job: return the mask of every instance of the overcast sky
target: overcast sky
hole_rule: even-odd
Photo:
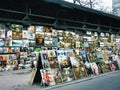
[[[104,5],[102,6],[112,9],[112,0],[102,0],[102,1]],[[73,0],[66,0],[64,1],[72,2],[73,4]]]

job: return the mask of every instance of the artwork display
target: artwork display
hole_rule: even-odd
[[[73,70],[68,67],[69,68],[63,68],[62,72],[61,70],[62,78],[63,82],[69,82],[75,80],[75,79],[74,75]]]
[[[52,69],[51,72],[51,73],[53,76],[56,84],[58,84],[62,83],[62,81],[61,74],[59,68],[54,68],[56,69]]]
[[[12,39],[10,38],[5,38],[5,46],[12,46]]]
[[[2,30],[1,28],[0,33],[0,38],[5,38],[5,30]]]
[[[82,79],[94,75],[99,75],[103,73],[112,71],[119,70],[118,64],[117,61],[113,61],[110,56],[114,55],[113,54],[114,48],[118,46],[116,46],[119,40],[116,39],[116,35],[111,34],[109,33],[89,31],[83,30],[85,31],[69,30],[61,30],[55,29],[49,26],[35,26],[33,25],[27,26],[16,24],[4,25],[0,24],[0,65],[1,71],[6,71],[22,69],[30,68],[32,62],[40,60],[41,61],[39,70],[41,75],[42,83],[44,87],[51,86],[52,86],[63,83],[70,82],[74,80]],[[2,68],[3,65],[5,65],[5,68]],[[32,67],[35,68],[37,67]]]
[[[0,39],[0,46],[4,46],[5,44],[4,40],[5,41],[4,39]]]
[[[22,46],[23,45],[22,40],[12,40],[12,46]]]
[[[35,37],[35,30],[34,26],[29,26],[31,27],[26,28],[22,25],[16,24],[9,24],[9,26],[5,24],[4,26],[4,24],[0,24],[0,54],[4,54],[6,55],[6,59],[8,62],[3,61],[5,60],[1,61],[0,69],[3,64],[4,64],[6,68],[5,70],[5,68],[1,69],[2,71],[13,70],[17,70],[17,69],[19,66],[19,69],[24,68],[22,67],[27,68],[29,67],[30,68],[31,59],[28,58],[33,57],[33,59],[35,55],[30,54],[35,51],[33,50],[35,49],[32,49],[33,46],[34,48],[36,44]],[[16,54],[16,61],[17,59],[16,63],[17,62],[19,61],[19,65],[17,65],[16,69],[14,68],[15,69],[10,69],[10,68],[13,63],[11,64],[10,65],[9,57],[7,59],[7,56],[11,56],[11,54],[14,54],[12,53]],[[24,58],[24,64],[22,63],[21,65],[21,63]],[[6,64],[9,63],[9,65]],[[11,58],[14,59],[15,59],[15,58]],[[9,66],[9,70],[8,68]],[[30,40],[31,39],[33,40]]]
[[[42,80],[44,87],[51,86],[55,85],[56,84],[53,76],[50,69],[48,68],[44,69],[41,69],[40,72],[41,72]]]
[[[12,31],[8,30],[7,33],[7,38],[11,38],[12,40]]]
[[[22,38],[27,39],[28,37],[28,31],[27,30],[23,30],[22,33]]]
[[[90,62],[94,62],[98,61],[98,59],[95,52],[91,52],[87,54],[88,57]]]
[[[87,72],[85,67],[77,67],[73,69],[75,74],[76,79],[80,79],[88,77]]]

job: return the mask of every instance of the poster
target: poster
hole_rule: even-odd
[[[64,48],[68,49],[71,48],[71,43],[64,43]]]
[[[27,39],[28,37],[28,31],[27,30],[23,30],[22,33],[22,38],[23,38]]]
[[[57,50],[56,52],[58,57],[66,56],[66,54],[65,50]]]
[[[85,67],[75,67],[77,68],[73,68],[75,76],[77,80],[80,79],[87,77],[87,73]]]
[[[48,47],[52,47],[52,41],[44,41],[44,46]]]
[[[87,54],[88,58],[90,62],[94,62],[98,61],[98,59],[95,52],[91,52]]]
[[[80,48],[80,42],[78,40],[75,44],[76,49],[77,48]]]
[[[48,60],[48,53],[46,52],[41,52],[41,56],[42,66],[45,68],[50,68],[50,66]]]
[[[57,35],[59,36],[63,36],[63,31],[61,30],[57,30]]]
[[[58,59],[61,69],[68,68],[72,68],[71,65],[69,58],[66,56],[59,56]]]
[[[36,46],[36,42],[33,40],[29,40],[29,46],[31,47],[34,46],[32,47]]]
[[[36,41],[36,45],[40,46],[44,45],[44,39],[40,38],[37,38]]]
[[[22,42],[23,45],[21,46],[25,47],[29,47],[29,41],[25,39],[23,39]]]
[[[52,27],[44,27],[45,29],[46,34],[47,33],[51,33],[52,31]]]
[[[52,32],[52,37],[57,37],[57,30],[53,29]]]
[[[53,38],[52,40],[52,44],[53,46],[57,46],[58,44],[58,38]]]
[[[28,33],[28,39],[35,39],[35,33],[30,33],[32,32]]]
[[[45,31],[45,30],[44,26],[36,26],[36,32],[40,32],[41,33]]]
[[[96,54],[98,61],[103,61],[103,57],[101,53],[102,52],[97,51]]]
[[[64,68],[61,70],[62,78],[63,82],[69,82],[75,80],[75,79],[74,75],[73,70],[68,67],[69,68]]]
[[[58,41],[58,48],[64,48],[64,42],[60,41],[59,43]]]
[[[65,52],[68,57],[74,56],[73,49],[66,49]]]
[[[76,57],[70,57],[70,59],[73,69],[75,67],[79,67],[80,65],[80,60],[75,58]]]
[[[12,39],[15,39],[22,40],[22,32],[12,32]]]
[[[35,26],[29,26],[27,30],[28,30],[28,33],[35,33]]]
[[[12,39],[10,38],[5,38],[5,46],[12,46]]]
[[[45,33],[45,35],[44,39],[47,40],[52,40],[52,33]]]
[[[50,67],[53,68],[59,68],[59,62],[54,60],[51,61],[49,60]]]
[[[44,38],[44,32],[36,32],[36,38]]]
[[[4,48],[0,47],[0,53],[3,53],[4,52]]]
[[[42,82],[44,86],[45,87],[49,86],[53,86],[56,85],[54,78],[51,72],[50,68],[46,68],[44,69],[40,69],[40,71],[42,78]]]
[[[4,39],[0,39],[0,46],[5,46],[5,40]]]
[[[11,27],[10,27],[13,32],[22,32],[23,26],[21,25],[15,24],[11,24]]]
[[[51,73],[53,76],[56,84],[58,84],[62,83],[62,79],[61,74],[59,68],[54,68],[56,69],[52,69],[51,72]]]
[[[12,46],[22,46],[23,44],[22,45],[22,40],[12,40]]]
[[[7,38],[11,38],[12,40],[12,31],[8,30],[7,33]]]
[[[94,75],[99,75],[100,73],[99,74],[99,69],[96,63],[91,63],[91,67]]]
[[[56,57],[56,52],[53,50],[49,50],[47,51],[48,53],[48,57]]]
[[[0,38],[5,38],[5,30],[3,29],[1,30],[0,31]]]

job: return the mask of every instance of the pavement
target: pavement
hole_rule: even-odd
[[[88,81],[89,83],[89,80],[92,80],[97,78],[106,77],[113,74],[119,73],[120,75],[120,70],[116,71],[115,71],[104,73],[99,75],[93,76],[86,78],[82,78],[84,79],[77,80],[70,82],[58,85],[50,87],[48,87],[44,90],[57,90],[57,88],[65,87],[68,86],[68,87],[72,85],[77,84]],[[63,89],[64,90],[70,90],[68,89]],[[74,90],[76,90],[75,88]],[[78,88],[78,90],[79,90],[79,89]],[[95,90],[96,90],[96,89],[95,88]],[[61,89],[61,90],[62,90],[62,89]]]
[[[104,75],[96,77],[94,77],[86,81],[78,82],[79,83],[74,83],[72,84],[59,87],[57,87],[46,89],[49,90],[120,90],[120,71],[116,71],[118,72],[115,72]]]
[[[43,88],[40,84],[34,85],[29,85],[28,82],[30,78],[31,74],[31,69],[26,69],[24,70],[13,71],[7,72],[0,72],[0,90],[41,90],[39,89],[44,90],[63,90],[61,89],[66,90],[73,90],[73,87],[75,88],[74,90],[97,90],[92,88],[94,86],[93,85],[92,82],[93,83],[98,85],[95,85],[99,87],[99,85],[97,83],[103,84],[104,82],[107,86],[106,80],[107,81],[109,82],[109,78],[111,78],[116,79],[111,81],[118,81],[118,85],[120,82],[120,77],[118,79],[118,76],[120,76],[120,71],[119,70],[117,71],[110,72],[106,73],[96,76],[94,76],[78,80],[66,83],[62,83],[62,84],[50,87]],[[86,86],[85,86],[87,84],[88,84],[88,87],[90,87],[91,89],[84,89],[85,87],[87,88]],[[99,90],[107,90],[107,89],[98,89]],[[120,90],[118,89],[113,89],[114,90]],[[89,85],[90,84],[92,84],[92,86],[90,86]],[[82,86],[83,82],[85,85],[83,85]],[[113,90],[112,89],[108,89],[109,90]],[[83,88],[81,89],[78,88]],[[118,87],[117,85],[116,87]]]
[[[28,68],[26,69],[15,70],[7,71],[0,72],[0,76],[10,75],[15,74],[24,74],[29,73],[33,70],[30,68]]]

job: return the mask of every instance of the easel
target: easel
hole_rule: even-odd
[[[28,83],[31,85],[36,84],[41,84],[42,86],[42,78],[40,73],[40,69],[43,69],[41,59],[40,53],[36,53],[37,55],[37,62],[36,66],[32,69],[31,76]]]

